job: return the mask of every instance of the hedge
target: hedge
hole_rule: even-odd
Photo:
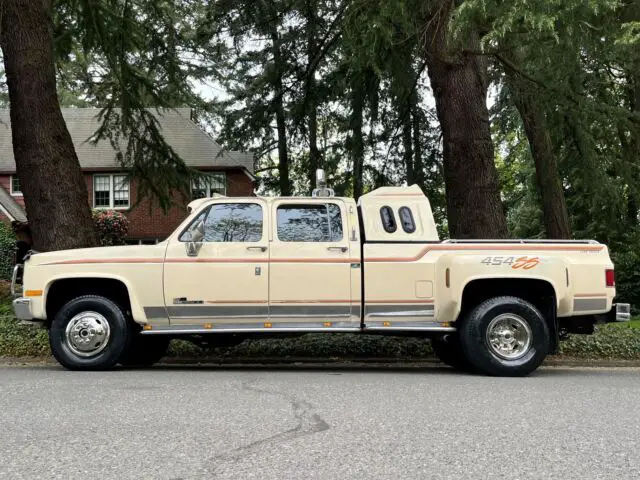
[[[6,280],[11,278],[14,265],[14,259],[17,246],[16,245],[16,238],[15,234],[10,226],[4,222],[0,222],[0,279]]]

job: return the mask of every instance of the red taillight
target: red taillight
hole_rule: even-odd
[[[613,269],[607,269],[606,272],[606,286],[609,287],[615,287],[615,273]]]

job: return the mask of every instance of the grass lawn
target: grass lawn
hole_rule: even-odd
[[[627,322],[622,322],[614,324],[615,325],[620,328],[629,328],[640,329],[640,318],[634,318]]]

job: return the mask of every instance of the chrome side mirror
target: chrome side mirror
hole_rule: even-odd
[[[205,235],[204,226],[204,220],[200,220],[195,222],[189,230],[190,241],[185,244],[185,248],[187,255],[192,257],[197,256],[202,246],[202,241]]]

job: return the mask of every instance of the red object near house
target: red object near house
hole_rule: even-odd
[[[95,145],[89,141],[101,124],[98,118],[99,108],[63,108],[62,112],[73,140],[87,186],[88,201],[91,208],[120,210],[129,218],[129,243],[154,243],[161,241],[173,231],[187,215],[186,204],[193,198],[199,198],[217,193],[228,196],[254,196],[254,162],[251,154],[234,151],[226,151],[192,120],[191,109],[183,108],[155,113],[166,141],[189,167],[211,174],[208,182],[192,182],[192,198],[183,199],[177,192],[174,198],[179,205],[166,213],[156,205],[151,208],[150,200],[145,200],[135,207],[138,190],[136,182],[127,182],[127,172],[122,170],[116,158],[116,152],[109,141],[100,141]],[[27,221],[19,179],[16,174],[11,137],[9,110],[0,110],[0,220],[23,223]]]

